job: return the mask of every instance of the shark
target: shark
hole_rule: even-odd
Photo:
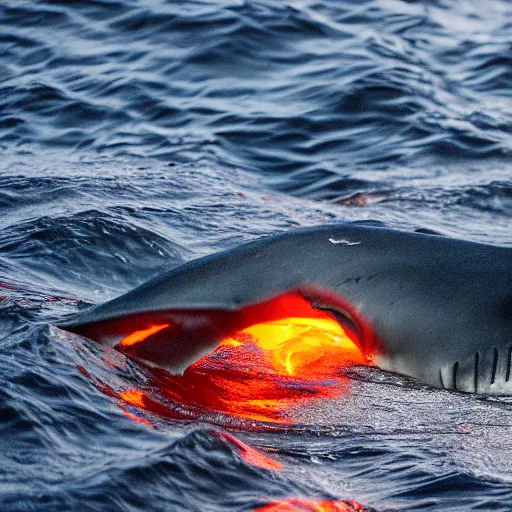
[[[363,354],[371,355],[375,364],[384,370],[408,376],[433,387],[472,393],[512,394],[512,248],[468,241],[445,236],[348,223],[334,223],[289,231],[248,242],[237,247],[186,263],[152,279],[123,295],[80,312],[60,323],[60,328],[89,337],[107,346],[115,347],[124,339],[127,354],[146,363],[179,373],[196,360],[215,349],[222,337],[258,318],[286,316],[291,311],[280,311],[275,300],[288,294],[298,295],[318,310],[326,312],[346,327]]]

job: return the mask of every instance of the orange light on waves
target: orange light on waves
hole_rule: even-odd
[[[263,468],[264,469],[277,471],[283,469],[283,465],[279,462],[269,457],[263,453],[247,445],[228,432],[219,432],[217,435],[234,446],[245,461],[254,466]]]
[[[350,500],[319,500],[297,499],[288,499],[290,500],[277,501],[254,509],[254,512],[357,512],[372,512],[373,509],[365,507],[356,501]]]
[[[142,390],[130,389],[125,391],[119,392],[119,397],[123,399],[127,403],[139,407],[144,408],[145,405],[144,400],[145,394]]]

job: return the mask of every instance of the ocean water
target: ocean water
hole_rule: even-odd
[[[317,401],[297,411],[295,425],[245,423],[209,412],[177,421],[118,398],[120,392],[147,384],[150,371],[119,353],[53,327],[63,316],[117,296],[158,273],[193,259],[261,236],[297,227],[339,221],[363,221],[408,230],[424,230],[486,243],[512,245],[512,5],[507,0],[463,1],[335,0],[223,1],[120,0],[46,1],[4,0],[0,6],[0,505],[1,511],[250,511],[282,500],[304,500],[279,510],[356,510],[357,505],[334,500],[354,500],[379,511],[512,511],[512,400],[435,390],[373,368],[354,368],[349,374],[352,392],[347,396]],[[323,509],[313,501],[331,501]]]

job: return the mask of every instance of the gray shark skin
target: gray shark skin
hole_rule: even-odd
[[[512,248],[488,245],[444,237],[350,224],[334,224],[293,231],[250,242],[236,248],[190,262],[151,280],[120,297],[85,311],[59,326],[64,329],[84,334],[91,327],[104,325],[107,332],[109,322],[171,311],[232,311],[267,300],[289,291],[298,291],[325,307],[342,310],[342,303],[351,305],[347,317],[355,316],[369,327],[378,341],[376,363],[383,369],[413,377],[432,386],[469,392],[512,394],[511,360],[512,356]],[[116,337],[95,336],[100,342],[113,345]]]

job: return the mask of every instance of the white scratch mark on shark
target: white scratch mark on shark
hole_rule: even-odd
[[[343,239],[338,240],[331,238],[329,238],[329,241],[333,244],[340,244],[349,246],[358,245],[362,243],[360,242],[353,242]]]

